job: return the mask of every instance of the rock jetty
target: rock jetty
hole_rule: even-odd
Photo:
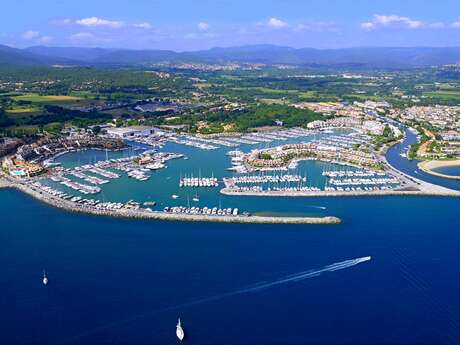
[[[268,216],[254,216],[256,215],[246,216],[242,215],[236,216],[204,215],[200,214],[196,215],[188,214],[174,214],[144,209],[134,210],[127,209],[111,210],[100,210],[90,206],[74,203],[70,201],[59,198],[24,183],[12,181],[11,179],[0,178],[0,188],[13,188],[25,193],[49,205],[72,212],[88,214],[100,216],[106,216],[122,218],[145,219],[177,221],[200,222],[239,223],[270,224],[341,224],[340,218],[330,216],[322,217],[290,217]]]

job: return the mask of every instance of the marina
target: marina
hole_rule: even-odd
[[[222,145],[213,150],[174,142],[164,142],[161,147],[139,146],[133,141],[131,149],[122,154],[117,151],[106,151],[99,155],[90,151],[78,151],[57,157],[46,175],[31,179],[31,186],[41,193],[68,203],[68,208],[91,213],[133,217],[163,219],[161,217],[179,219],[191,217],[213,221],[222,217],[229,221],[261,221],[257,217],[262,215],[275,222],[281,222],[288,218],[298,218],[299,213],[292,209],[280,211],[276,208],[265,210],[262,205],[244,200],[249,196],[306,197],[409,195],[457,195],[458,192],[424,183],[388,168],[382,170],[370,168],[366,160],[360,160],[359,155],[352,150],[352,145],[368,139],[351,130],[336,130],[329,133],[293,129],[292,130],[250,134],[255,138],[264,139],[256,145],[240,143],[237,149]],[[271,154],[270,166],[253,168],[247,157],[262,154]],[[281,154],[297,155],[316,151],[316,156],[303,156],[292,159],[283,165],[273,165]],[[318,209],[302,215],[306,222],[316,217],[320,219],[328,215]],[[201,188],[200,195],[191,190]],[[218,144],[217,139],[211,139],[214,146]],[[265,140],[273,140],[269,147]],[[201,140],[206,146],[212,143]],[[345,145],[348,138],[351,145]],[[230,141],[228,136],[223,142]]]
[[[14,188],[55,207],[78,213],[82,213],[120,218],[145,219],[175,221],[210,222],[229,223],[277,224],[340,224],[340,219],[332,216],[314,217],[303,216],[299,217],[268,216],[258,215],[252,215],[245,212],[240,216],[238,209],[207,208],[193,208],[183,207],[174,207],[168,208],[162,211],[153,211],[149,208],[144,209],[140,208],[140,204],[132,200],[126,203],[108,202],[100,202],[96,200],[90,200],[79,197],[72,197],[55,190],[36,184],[35,185],[12,182],[4,182],[0,186],[7,188]]]

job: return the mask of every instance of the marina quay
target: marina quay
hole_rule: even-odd
[[[34,152],[45,154],[33,156],[33,160],[43,171],[37,175],[29,174],[17,176],[10,173],[4,177],[7,181],[5,185],[12,186],[52,205],[70,210],[94,214],[154,219],[230,222],[301,224],[337,224],[341,220],[326,214],[313,214],[300,217],[288,213],[284,215],[259,214],[257,208],[245,209],[232,200],[221,200],[223,195],[218,188],[220,183],[227,184],[228,174],[234,174],[220,163],[221,159],[233,161],[244,152],[234,148],[245,149],[250,146],[267,145],[273,142],[296,141],[310,136],[313,132],[297,128],[293,129],[254,133],[246,140],[244,135],[208,138],[188,135],[184,137],[165,131],[159,136],[160,130],[123,140],[113,149],[105,149],[103,145],[84,146],[73,143],[78,148],[63,143],[53,145],[53,154],[39,147]],[[253,177],[242,174],[235,181],[244,185],[287,184],[302,184],[307,182],[307,177],[299,174],[288,174]],[[98,139],[112,145],[120,139],[102,134]],[[211,159],[208,163],[197,168],[194,161],[200,161],[204,157]],[[17,157],[13,156],[4,161],[12,160]]]
[[[247,213],[239,214],[237,209],[222,209],[215,207],[211,208],[205,207],[201,209],[197,207],[166,207],[163,212],[153,211],[149,208],[144,209],[140,208],[139,204],[133,201],[129,201],[125,203],[105,202],[101,202],[93,199],[83,199],[80,197],[73,197],[67,194],[37,183],[32,183],[29,181],[17,182],[8,177],[0,178],[0,188],[14,188],[50,205],[73,212],[121,218],[145,219],[175,221],[204,222],[235,223],[276,224],[340,224],[340,219],[332,216],[316,217],[293,217],[263,216],[251,215]]]

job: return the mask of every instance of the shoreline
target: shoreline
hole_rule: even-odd
[[[460,176],[456,175],[449,175],[437,172],[432,169],[456,166],[460,167],[460,160],[440,161],[433,160],[435,161],[433,161],[426,161],[420,162],[417,164],[419,169],[431,175],[440,177],[450,179],[460,180]]]
[[[100,216],[105,216],[119,218],[142,219],[176,221],[201,222],[235,223],[238,224],[305,224],[332,225],[341,223],[341,219],[332,216],[316,217],[291,217],[269,216],[229,216],[207,215],[175,214],[158,211],[136,210],[120,209],[122,210],[98,210],[88,206],[78,204],[52,196],[44,192],[23,184],[12,182],[0,177],[0,189],[5,188],[15,189],[28,195],[48,205],[71,212]]]

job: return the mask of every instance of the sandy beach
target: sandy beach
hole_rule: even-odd
[[[439,168],[456,166],[460,167],[460,160],[447,160],[445,161],[426,161],[420,162],[418,163],[418,167],[425,172],[432,175],[450,179],[460,179],[460,176],[449,175],[443,174],[435,171],[433,170]]]

